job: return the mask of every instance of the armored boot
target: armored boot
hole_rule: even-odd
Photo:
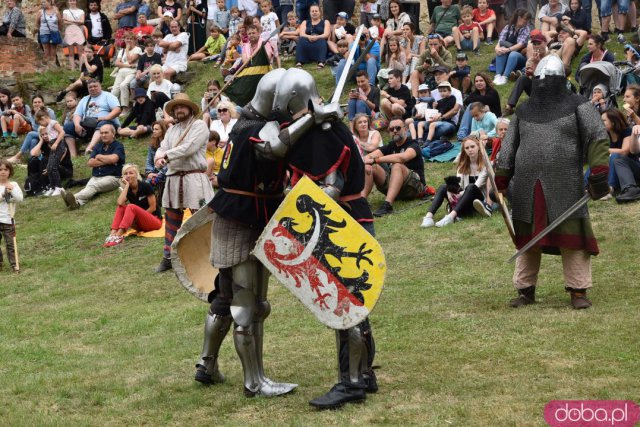
[[[277,393],[280,394],[285,394],[290,392],[297,388],[298,384],[290,383],[276,383],[265,376],[263,364],[263,331],[264,321],[263,319],[254,323],[254,333],[256,356],[258,367],[258,375],[262,382],[274,388],[279,387],[288,390],[283,393]]]
[[[586,295],[588,290],[584,289],[579,289],[567,288],[567,291],[570,292],[571,298],[571,304],[574,309],[586,309],[592,306],[591,302]]]
[[[207,385],[224,382],[225,378],[219,371],[218,366],[218,356],[221,345],[231,326],[232,320],[231,316],[223,316],[212,314],[209,311],[205,320],[204,339],[203,348],[201,358],[196,365],[195,380],[203,384]]]
[[[515,298],[510,301],[510,307],[517,308],[526,305],[536,304],[535,297],[535,286],[531,286],[529,287],[518,290],[519,295]]]

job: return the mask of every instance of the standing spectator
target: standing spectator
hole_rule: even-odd
[[[372,19],[374,15],[379,14],[378,7],[378,2],[375,0],[360,0],[360,17],[359,22],[363,25],[368,28],[372,26]],[[382,33],[372,36],[372,38],[378,39]]]
[[[179,22],[182,18],[183,11],[183,7],[181,3],[177,1],[173,0],[163,0],[158,3],[157,14],[158,17],[164,17],[166,12],[170,12],[175,20]]]
[[[413,107],[413,99],[410,91],[408,87],[402,83],[402,73],[397,70],[390,70],[388,77],[388,88],[380,93],[382,99],[380,103],[380,110],[388,119],[396,116],[400,116],[405,119],[411,115],[411,111]]]
[[[388,5],[389,15],[384,32],[381,37],[380,45],[382,54],[386,56],[386,52],[385,48],[389,38],[393,36],[400,37],[402,36],[402,31],[404,24],[411,22],[411,19],[407,13],[401,12],[399,0],[391,0]]]
[[[508,76],[516,69],[521,69],[525,66],[526,58],[519,52],[527,46],[530,31],[529,22],[531,17],[529,13],[523,9],[517,9],[511,19],[509,25],[505,26],[499,37],[499,42],[495,48],[496,58],[496,74],[493,81],[494,85],[502,85],[506,84]]]
[[[122,127],[118,131],[118,135],[127,137],[136,138],[149,134],[152,130],[152,124],[155,120],[155,110],[153,102],[148,97],[145,88],[137,88],[134,95],[134,99],[135,103],[131,111],[122,124]],[[128,127],[133,121],[135,119],[136,125]]]
[[[108,18],[105,14],[101,12],[99,0],[89,0],[88,5],[88,13],[85,19],[85,27],[87,28],[88,36],[88,43],[95,45],[106,45],[112,37],[112,28]]]
[[[114,128],[113,132],[115,136],[115,130],[120,124],[118,118],[121,112],[121,110],[118,99],[110,93],[102,90],[101,83],[95,79],[91,79],[87,83],[89,94],[80,100],[73,117],[73,122],[69,123],[64,126],[65,136],[65,140],[73,157],[77,156],[76,143],[76,138],[85,138],[91,140],[86,149],[87,153],[91,152],[93,147],[102,136],[102,132],[96,132],[96,130],[101,129],[103,125],[110,124]]]
[[[586,9],[583,10],[582,5],[580,0],[571,0],[569,4],[569,8],[564,13],[562,17],[562,23],[571,25],[574,29],[588,31],[590,34],[591,30],[591,16],[587,14]],[[591,5],[589,1],[589,10],[590,12]]]
[[[139,5],[139,0],[121,0],[116,6],[115,10],[114,19],[118,19],[118,29],[122,29],[126,30],[131,29],[136,26],[136,22],[137,12]]]
[[[144,87],[150,79],[149,71],[152,66],[157,64],[161,66],[162,60],[162,54],[154,52],[155,43],[152,38],[147,38],[145,41],[144,54],[140,55],[134,79],[131,80],[130,87],[133,90],[138,87]]]
[[[348,106],[348,118],[351,123],[357,114],[364,114],[371,118],[372,113],[378,113],[380,109],[380,89],[376,86],[370,84],[366,71],[360,69],[356,74],[357,89],[352,89],[349,95]]]
[[[403,119],[397,116],[391,118],[388,128],[392,136],[392,141],[388,144],[371,152],[364,157],[365,167],[365,187],[362,194],[367,197],[375,183],[377,190],[386,195],[383,205],[372,214],[377,217],[393,213],[392,203],[397,199],[404,200],[412,200],[422,195],[425,189],[424,164],[419,146],[414,140],[410,140]]]
[[[149,183],[143,181],[137,166],[134,164],[127,164],[122,167],[121,192],[117,200],[117,208],[111,226],[111,233],[106,239],[102,247],[112,247],[120,244],[124,242],[124,235],[130,227],[140,231],[151,231],[160,229],[162,225],[161,215],[153,188]]]
[[[614,20],[615,32],[617,35],[617,41],[620,43],[624,43],[625,39],[623,34],[630,3],[628,0],[619,0],[616,2],[617,6],[617,15]],[[605,41],[609,41],[609,32],[611,21],[613,1],[611,0],[601,0],[600,5],[601,26],[602,30],[601,35]],[[632,22],[632,26],[636,26],[636,22]]]
[[[57,60],[57,49],[58,45],[62,44],[62,37],[60,31],[60,27],[63,21],[60,12],[54,3],[54,0],[43,0],[43,7],[36,16],[36,24],[39,34],[39,43],[43,46],[44,54],[43,61],[45,66],[49,64],[55,64]]]
[[[296,67],[302,67],[303,63],[314,62],[318,62],[318,68],[323,68],[327,55],[328,46],[327,42],[330,36],[331,28],[329,21],[322,18],[320,8],[317,4],[312,4],[309,9],[310,17],[302,22],[298,30],[299,38],[296,49]]]
[[[292,0],[280,0],[280,6],[278,11],[277,12],[279,16],[280,21],[283,22],[287,22],[287,18],[289,15],[289,13],[294,13],[294,17],[295,16],[294,9],[294,1]]]
[[[59,187],[62,179],[72,178],[73,174],[73,164],[67,149],[63,146],[64,141],[60,142],[56,151],[52,151],[52,143],[45,127],[41,127],[38,132],[38,141],[29,154],[30,155],[27,165],[27,178],[25,182],[25,191],[29,197],[39,195],[50,196],[55,192],[54,188]],[[60,195],[61,191],[55,194]]]
[[[12,98],[12,104],[9,110],[5,111],[0,118],[0,122],[2,129],[2,138],[16,138],[20,135],[24,135],[31,131],[32,127],[31,124],[33,119],[30,107],[24,103],[23,98],[17,95]],[[8,134],[10,130],[12,134]]]
[[[203,121],[197,118],[200,114],[200,110],[196,103],[191,102],[186,94],[179,93],[166,106],[167,113],[175,119],[176,124],[168,130],[155,156],[155,166],[160,169],[168,165],[166,182],[161,205],[165,208],[165,241],[162,260],[155,272],[163,272],[172,268],[171,261],[171,245],[182,222],[185,209],[198,210],[213,197],[213,189],[206,174],[207,162],[205,157],[206,147],[209,137],[209,131]]]
[[[238,0],[238,7],[240,11],[243,18],[257,16],[258,12],[258,1],[254,0]]]
[[[121,49],[116,57],[115,64],[117,70],[114,83],[111,92],[115,97],[119,97],[120,101],[120,106],[125,114],[129,113],[130,95],[130,83],[135,77],[139,57],[142,55],[142,51],[138,45],[136,37],[132,32],[129,31],[124,34],[125,47]]]
[[[230,34],[234,34],[237,30],[237,26],[233,33],[231,33],[230,28],[230,24],[232,17],[231,11],[227,10],[225,5],[224,0],[217,0],[217,6],[218,10],[214,14],[213,23],[208,26],[210,27],[215,25],[219,28],[222,33],[226,37]]]
[[[91,152],[90,158],[87,163],[88,167],[92,168],[92,176],[84,188],[75,195],[69,191],[62,190],[61,194],[65,203],[70,210],[75,210],[87,203],[92,198],[98,194],[115,190],[119,185],[122,168],[125,162],[125,153],[124,146],[119,142],[115,138],[116,129],[111,123],[105,123],[99,129],[100,142],[95,146],[95,150]]]
[[[240,16],[240,12],[238,8],[236,7],[232,7],[229,11],[230,15],[229,26],[229,30],[228,34],[231,35],[237,34],[239,30],[242,23],[242,20]]]
[[[15,222],[14,218],[15,212],[15,203],[23,201],[23,194],[17,182],[8,180],[13,176],[14,170],[13,165],[6,160],[0,158],[0,239],[5,238],[6,254],[12,269],[14,273],[19,273],[19,268],[16,258],[16,249],[14,244],[15,232]],[[3,267],[2,253],[0,249],[0,271]]]
[[[204,45],[207,38],[207,27],[206,23],[207,11],[207,5],[206,0],[187,0],[186,6],[187,30],[190,34],[190,39],[188,53],[189,54],[196,52]]]
[[[169,28],[171,33],[165,36],[159,45],[168,51],[167,52],[165,63],[162,67],[166,79],[170,79],[178,73],[187,71],[187,56],[189,37],[188,33],[182,32],[178,21],[174,19],[170,23]]]
[[[460,10],[457,5],[452,5],[452,0],[442,0],[442,5],[435,7],[433,15],[431,17],[431,23],[429,31],[430,34],[436,33],[442,37],[445,48],[446,47],[451,44],[454,40],[452,36],[452,31],[453,27],[458,26],[461,22],[461,15]]]
[[[26,37],[26,24],[24,16],[21,10],[16,5],[16,0],[6,0],[5,2],[6,8],[3,17],[2,25],[0,27],[0,35],[5,35],[9,38],[16,37]]]
[[[80,65],[79,61],[76,65],[76,57],[79,58],[82,52],[82,45],[84,45],[86,41],[83,29],[80,27],[84,25],[85,17],[85,12],[81,9],[77,8],[77,0],[67,0],[68,9],[64,9],[62,15],[65,26],[63,44],[67,49],[68,52],[69,66],[71,70],[79,69]]]

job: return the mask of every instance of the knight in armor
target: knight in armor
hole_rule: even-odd
[[[274,114],[285,125],[297,117],[308,113],[310,105],[317,117],[325,117],[324,121],[317,120],[304,135],[304,143],[292,147],[289,156],[289,167],[292,171],[291,183],[292,187],[305,175],[315,181],[325,193],[342,205],[345,210],[368,231],[374,236],[373,217],[366,199],[362,196],[365,180],[364,164],[359,150],[348,127],[340,120],[341,114],[338,105],[331,104],[323,107],[313,78],[308,72],[293,68],[287,71],[284,78],[278,83],[274,103]],[[375,346],[368,318],[356,326],[346,330],[335,330],[338,349],[338,383],[326,394],[310,401],[310,405],[320,409],[330,409],[339,407],[346,403],[365,400],[367,392],[375,393],[378,388],[372,365],[375,353]]]
[[[585,98],[568,90],[564,66],[558,56],[550,55],[541,60],[534,73],[531,97],[517,109],[502,145],[496,172],[496,184],[500,192],[510,192],[516,247],[519,249],[584,196],[583,168],[585,162],[592,168],[588,183],[588,190],[592,199],[596,200],[608,194],[608,136],[596,108]],[[513,279],[518,296],[509,303],[513,308],[535,303],[535,292],[542,253],[561,255],[566,289],[570,293],[572,308],[581,309],[591,307],[586,290],[592,287],[591,266],[591,255],[597,255],[599,251],[585,204],[517,259]]]
[[[211,303],[205,322],[203,351],[196,365],[195,380],[207,385],[225,381],[218,367],[219,348],[233,323],[233,340],[243,368],[245,396],[274,396],[290,393],[298,384],[276,383],[265,376],[263,366],[263,323],[270,313],[270,306],[267,298],[268,270],[250,254],[261,232],[283,199],[286,170],[286,156],[295,143],[313,123],[313,114],[305,114],[281,132],[277,122],[268,120],[271,114],[276,85],[285,72],[282,68],[268,73],[260,80],[253,99],[244,108],[230,135],[218,178],[219,189],[208,205],[213,212],[210,262],[219,270],[214,291],[208,296]]]

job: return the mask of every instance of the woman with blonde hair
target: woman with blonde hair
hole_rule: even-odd
[[[362,113],[357,113],[354,117],[352,124],[352,131],[355,140],[361,150],[363,155],[369,154],[382,146],[382,138],[380,134],[377,130],[372,129],[371,119],[369,115]]]
[[[237,121],[238,115],[235,104],[231,101],[221,100],[217,105],[217,119],[211,121],[210,130],[215,131],[220,135],[220,141],[224,143],[228,142],[231,131]]]
[[[154,191],[150,184],[142,180],[138,167],[134,164],[125,164],[122,169],[121,187],[121,192],[117,200],[117,208],[112,222],[110,235],[106,239],[102,247],[112,247],[123,243],[124,239],[124,235],[129,228],[133,228],[140,231],[149,231],[161,229],[162,223],[160,212]]]
[[[468,136],[462,142],[462,148],[455,176],[445,178],[446,184],[442,184],[438,189],[430,207],[420,226],[426,228],[435,226],[443,227],[452,223],[459,217],[471,215],[475,211],[486,217],[491,216],[490,200],[488,196],[488,190],[487,169],[480,151],[480,141],[474,136]],[[446,198],[448,201],[450,212],[435,224],[433,217]]]

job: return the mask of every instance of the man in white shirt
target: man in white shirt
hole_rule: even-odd
[[[167,52],[165,64],[162,66],[165,79],[171,79],[175,74],[187,71],[187,56],[189,36],[187,32],[182,32],[179,24],[177,20],[171,20],[169,27],[171,33],[165,36],[163,40],[159,44],[160,47],[164,48]]]

